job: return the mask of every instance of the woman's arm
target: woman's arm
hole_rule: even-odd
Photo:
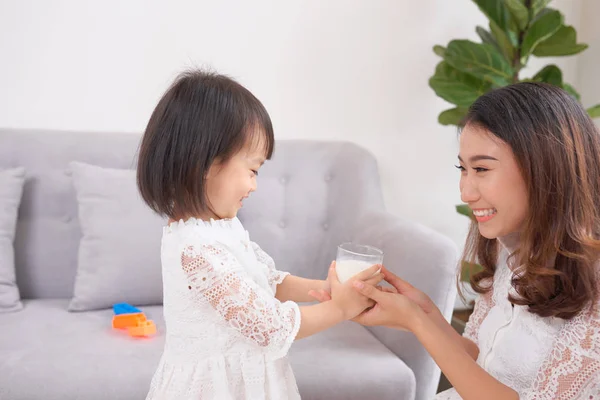
[[[457,333],[448,332],[422,313],[416,320],[411,330],[429,353],[461,397],[465,400],[487,399],[492,400],[518,400],[519,396],[517,392],[500,382],[489,374],[474,361],[473,355],[468,352],[472,349],[470,340],[459,337],[461,341],[456,338]]]
[[[383,266],[381,272],[388,283],[393,287],[392,291],[399,293],[407,297],[421,307],[425,314],[430,317],[432,321],[454,341],[464,348],[473,360],[477,360],[479,353],[479,349],[476,343],[468,338],[460,335],[455,330],[446,320],[438,308],[426,294],[416,288],[406,281],[400,278],[388,270]],[[322,302],[331,300],[329,293],[323,290],[312,290],[310,296]],[[477,320],[469,321],[468,325],[471,336],[475,336],[477,331],[478,318],[474,318]],[[483,314],[485,304],[478,300],[475,307],[475,315]],[[364,316],[360,315],[353,320],[356,322],[364,324]]]
[[[479,349],[477,345],[471,340],[460,335],[446,320],[436,306],[435,312],[429,314],[431,321],[453,341],[465,350],[473,360],[477,360],[479,353]]]
[[[479,353],[479,348],[473,341],[458,334],[458,333],[444,317],[439,309],[427,295],[388,270],[383,268],[384,279],[394,287],[398,293],[404,295],[421,307],[425,314],[450,338],[462,347],[470,355],[473,360],[477,360]]]
[[[523,400],[548,399],[594,399],[600,397],[600,308],[598,302],[589,305],[575,317],[567,321],[559,333],[553,348],[546,357],[527,395],[523,396]]]
[[[393,289],[384,287],[384,291],[390,291],[404,295],[414,302],[419,305],[426,315],[443,331],[454,341],[460,345],[470,355],[473,360],[477,360],[479,353],[479,347],[471,340],[458,334],[454,328],[447,322],[437,307],[428,296],[405,281],[401,279],[383,267],[382,272],[385,280],[393,286]],[[310,297],[325,302],[332,299],[327,290],[310,290]],[[360,315],[353,319],[357,323],[365,324],[363,315]],[[470,321],[470,324],[475,323]]]
[[[376,302],[375,306],[361,315],[362,323],[369,325],[381,325],[412,332],[432,357],[459,394],[465,400],[505,400],[519,399],[518,393],[509,387],[504,385],[489,374],[475,362],[467,344],[458,334],[451,332],[440,322],[430,316],[416,303],[401,293],[394,293],[384,292],[365,282],[355,282],[355,287],[363,294]]]

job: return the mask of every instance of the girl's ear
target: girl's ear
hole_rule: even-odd
[[[206,178],[204,179],[208,180],[214,178],[222,167],[223,162],[220,158],[216,158],[213,162],[206,173]]]
[[[208,180],[212,179],[215,175],[216,174],[215,169],[215,163],[213,163],[209,168],[207,172],[206,171],[205,179]]]

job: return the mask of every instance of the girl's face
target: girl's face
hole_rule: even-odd
[[[206,187],[210,210],[202,219],[230,219],[235,217],[242,206],[243,200],[249,196],[257,187],[256,178],[259,170],[265,161],[265,156],[261,146],[251,145],[247,145],[230,159],[225,162],[215,162],[210,168],[206,180]]]
[[[469,205],[475,215],[481,235],[489,239],[498,238],[521,230],[528,213],[528,190],[510,146],[486,130],[473,126],[467,125],[461,133],[459,159],[461,174],[460,184],[461,200]]]

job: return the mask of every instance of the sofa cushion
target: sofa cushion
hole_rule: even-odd
[[[157,324],[158,332],[156,336],[144,339],[133,339],[123,332],[111,329],[112,310],[105,310],[82,313],[70,313],[65,309],[69,300],[25,300],[23,311],[0,315],[1,336],[0,349],[0,399],[22,400],[38,398],[42,392],[45,400],[95,399],[127,400],[144,399],[164,345],[164,323],[161,306],[141,307],[142,311]],[[303,399],[345,399],[414,399],[415,378],[408,367],[360,325],[349,322],[337,326],[323,333],[296,342],[292,347],[290,358]]]
[[[364,327],[348,321],[316,335],[298,341],[293,344],[290,351],[291,362],[303,400],[363,400],[367,399],[390,400],[406,400],[415,398],[416,388],[416,379],[411,369],[377,339]]]
[[[14,247],[14,241],[18,211],[22,193],[25,176],[25,168],[14,168],[12,169],[0,170],[0,312],[9,312],[19,310],[22,306],[15,276]]]
[[[78,265],[73,298],[69,305],[70,311],[83,311],[109,308],[115,303],[126,302],[136,305],[155,305],[162,304],[162,284],[160,254],[162,228],[166,223],[165,219],[158,216],[143,202],[137,190],[135,171],[100,167],[73,161],[70,166],[76,191],[82,235],[78,256]]]

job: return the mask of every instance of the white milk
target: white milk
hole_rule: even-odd
[[[341,260],[336,262],[336,269],[338,278],[340,282],[344,282],[364,270],[369,268],[374,264],[370,262],[355,260]]]

